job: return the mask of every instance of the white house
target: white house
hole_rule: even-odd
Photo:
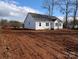
[[[24,24],[24,28],[33,29],[37,30],[50,29],[48,30],[53,29],[63,29],[63,22],[61,20],[54,16],[50,16],[44,15],[33,13],[28,13],[25,19]]]

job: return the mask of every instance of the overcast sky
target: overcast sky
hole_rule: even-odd
[[[12,20],[24,21],[25,18],[28,12],[36,13],[45,14],[47,13],[47,10],[42,8],[42,0],[0,0],[0,18],[2,18]],[[60,16],[61,17],[62,16],[57,9],[54,11],[54,16]]]

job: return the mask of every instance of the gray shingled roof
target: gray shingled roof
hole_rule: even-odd
[[[44,15],[40,14],[32,13],[27,13],[29,14],[35,19],[33,20],[40,21],[54,21],[58,19],[57,17],[53,16]]]

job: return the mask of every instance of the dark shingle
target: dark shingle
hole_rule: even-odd
[[[56,17],[54,16],[43,15],[41,14],[32,13],[27,13],[29,14],[35,19],[33,20],[40,21],[54,21],[59,18]]]

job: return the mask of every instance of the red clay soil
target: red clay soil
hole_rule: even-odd
[[[77,57],[77,47],[78,49],[77,44],[78,44],[77,41],[78,40],[77,35],[77,31],[71,30],[56,30],[46,31],[48,30],[43,31],[27,30],[4,30],[0,32],[0,59],[72,59],[70,58],[75,59],[77,59],[78,55]]]

